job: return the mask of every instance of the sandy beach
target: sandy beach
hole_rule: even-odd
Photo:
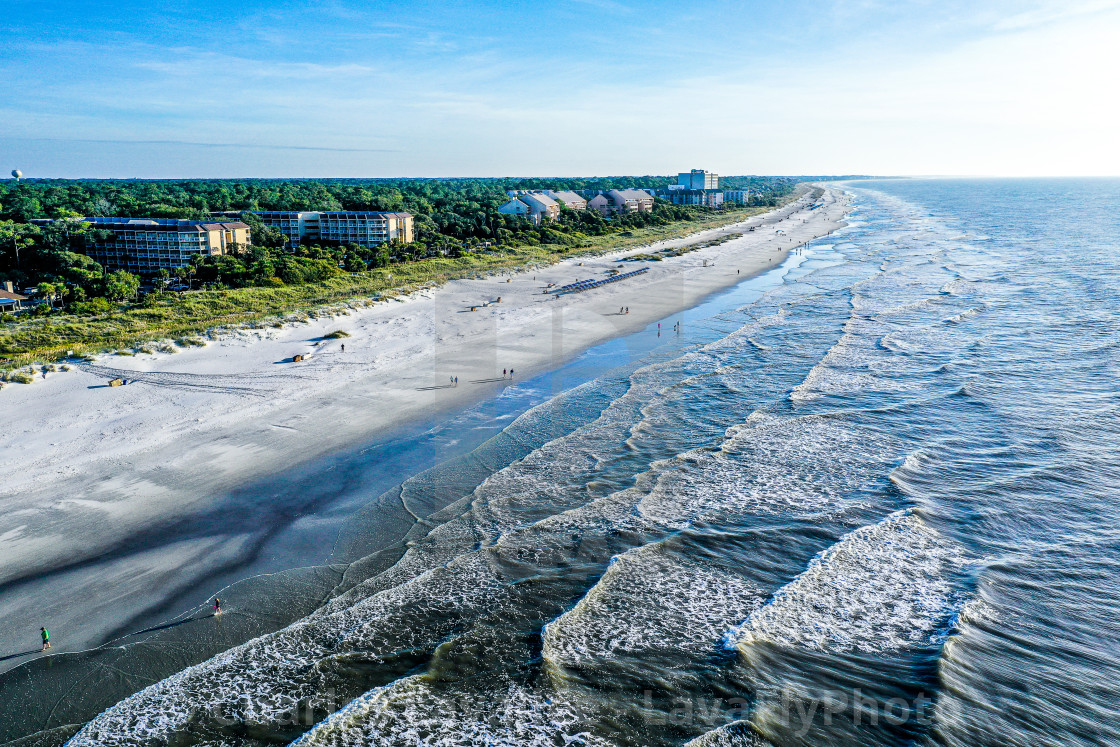
[[[458,281],[374,305],[283,327],[232,332],[204,346],[167,354],[108,355],[26,385],[10,385],[0,392],[7,423],[0,437],[0,507],[0,671],[26,661],[27,640],[45,619],[58,631],[56,653],[100,644],[124,622],[157,605],[163,593],[190,585],[243,550],[236,538],[150,543],[145,539],[211,513],[216,496],[256,478],[281,473],[336,450],[375,439],[402,424],[481,401],[510,383],[503,370],[520,380],[568,361],[596,344],[637,331],[779,263],[793,248],[841,227],[850,199],[838,190],[826,189],[815,210],[808,195],[781,209],[743,222],[657,245],[589,259],[565,261],[543,269]],[[710,241],[730,234],[743,235],[660,262],[622,261],[626,256]],[[649,272],[585,292],[558,296],[549,288],[644,268]],[[77,610],[68,600],[78,595],[92,602]],[[343,329],[350,337],[327,340],[325,335]],[[115,376],[128,380],[126,386],[107,386]]]

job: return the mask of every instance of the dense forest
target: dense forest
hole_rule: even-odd
[[[70,237],[92,230],[80,217],[115,216],[138,218],[206,218],[217,212],[264,210],[317,210],[404,211],[415,215],[415,241],[412,245],[300,247],[296,252],[285,251],[283,237],[250,213],[241,216],[252,227],[253,245],[238,253],[204,258],[177,272],[184,281],[209,287],[288,285],[317,281],[341,272],[352,272],[435,256],[454,256],[483,247],[492,252],[524,245],[555,245],[562,248],[578,247],[590,237],[686,221],[712,211],[708,208],[673,205],[658,199],[651,213],[622,213],[608,220],[594,211],[562,211],[560,219],[538,227],[524,219],[496,212],[507,199],[507,190],[557,189],[562,190],[660,187],[674,180],[667,176],[582,179],[248,180],[41,180],[0,183],[0,280],[10,280],[19,288],[35,287],[51,303],[37,307],[37,313],[49,313],[56,303],[69,303],[72,311],[99,312],[113,301],[134,296],[141,280],[121,271],[110,272],[77,251]],[[725,177],[727,188],[749,188],[755,193],[751,205],[775,205],[795,187],[794,179],[763,177]],[[29,222],[40,217],[57,219],[54,224],[39,227]]]

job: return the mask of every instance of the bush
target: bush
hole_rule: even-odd
[[[22,371],[10,371],[4,374],[4,381],[26,384],[31,384],[34,380],[32,374],[21,370]]]
[[[91,315],[104,314],[109,312],[113,309],[113,305],[108,302],[105,298],[98,297],[85,301],[71,304],[70,309],[73,313],[81,315]]]
[[[346,338],[351,336],[350,334],[342,330],[336,330],[324,336],[324,339],[335,339]]]

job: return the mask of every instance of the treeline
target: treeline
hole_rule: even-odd
[[[40,289],[44,296],[88,305],[91,312],[103,306],[94,299],[113,299],[133,287],[117,273],[109,273],[83,254],[67,236],[97,230],[76,220],[83,216],[206,219],[216,212],[264,210],[339,210],[409,212],[415,216],[415,242],[411,245],[302,247],[294,253],[284,250],[284,237],[250,213],[240,215],[252,228],[254,246],[228,255],[200,258],[179,273],[184,283],[234,287],[314,282],[341,272],[353,272],[441,255],[455,256],[477,250],[501,252],[504,248],[531,245],[555,245],[559,251],[579,246],[592,237],[691,220],[712,210],[695,206],[675,206],[658,199],[651,213],[621,213],[608,220],[595,211],[562,210],[559,220],[536,226],[526,219],[497,213],[498,207],[508,200],[507,190],[567,190],[660,187],[675,180],[668,176],[551,179],[181,180],[40,180],[0,183],[0,280],[11,280],[21,288],[54,285],[53,291]],[[763,177],[729,177],[727,187],[748,186],[758,195],[754,204],[774,205],[794,189],[794,180]],[[61,219],[43,228],[29,223],[36,218]]]
[[[430,256],[458,256],[471,251],[499,252],[511,247],[553,245],[560,252],[579,246],[590,237],[691,220],[695,215],[712,212],[708,209],[679,206],[657,201],[650,213],[635,212],[618,214],[608,220],[595,210],[562,210],[559,219],[536,226],[525,218],[482,210],[472,223],[457,216],[458,223],[444,230],[417,231],[417,240],[409,245],[393,240],[387,244],[369,247],[356,244],[323,246],[315,245],[284,249],[284,238],[277,229],[265,226],[253,213],[242,213],[241,218],[251,226],[254,245],[225,255],[199,256],[178,276],[206,284],[233,287],[287,285],[318,281],[340,272],[358,272],[402,262],[417,261]]]

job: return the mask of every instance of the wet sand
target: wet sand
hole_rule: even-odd
[[[0,467],[10,478],[0,491],[0,671],[39,657],[28,643],[45,623],[55,632],[56,653],[86,649],[135,630],[133,626],[181,614],[177,601],[245,565],[246,559],[270,550],[269,539],[299,521],[313,540],[304,547],[288,544],[273,564],[288,568],[322,563],[330,540],[315,534],[316,512],[339,509],[319,502],[314,484],[304,492],[280,489],[307,476],[299,470],[337,452],[375,442],[400,428],[487,399],[509,383],[501,370],[514,369],[519,380],[556,367],[595,345],[636,331],[779,263],[792,248],[841,226],[848,199],[831,189],[816,210],[808,198],[749,221],[649,247],[591,259],[565,261],[544,269],[455,282],[347,314],[278,329],[248,330],[176,355],[104,356],[90,366],[0,392],[11,426],[0,438]],[[648,273],[583,293],[556,297],[545,290],[587,278],[601,279],[621,264],[621,272],[648,266]],[[743,236],[659,262],[620,262],[624,257],[739,233]],[[411,526],[415,517],[386,505],[381,545],[392,547]],[[133,380],[127,386],[111,388],[105,382],[115,374]],[[323,339],[337,328],[351,334],[345,339]],[[254,623],[230,640],[272,623]]]

